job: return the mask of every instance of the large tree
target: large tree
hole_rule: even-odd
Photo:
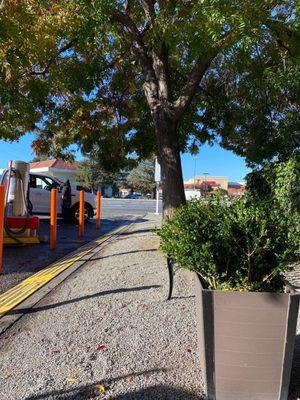
[[[299,2],[292,0],[273,1],[269,0],[84,0],[24,1],[2,0],[0,19],[0,135],[7,139],[14,139],[30,129],[36,132],[35,148],[40,152],[58,155],[75,142],[84,153],[96,152],[105,167],[111,169],[122,169],[132,158],[144,158],[156,151],[161,165],[165,215],[170,215],[172,209],[185,201],[179,151],[196,151],[202,143],[218,141],[224,146],[247,158],[249,164],[261,163],[274,157],[283,158],[299,150],[300,73],[299,62]]]

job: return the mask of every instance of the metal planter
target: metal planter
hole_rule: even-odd
[[[199,277],[195,273],[195,285],[200,364],[208,399],[213,400],[287,400],[290,377],[299,304],[299,295],[266,293],[213,291],[203,289]]]

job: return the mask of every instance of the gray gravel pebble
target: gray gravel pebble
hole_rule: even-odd
[[[1,339],[0,400],[89,399],[168,399],[172,400],[183,399],[194,400],[203,398],[196,349],[194,300],[190,274],[180,271],[176,276],[175,298],[166,303],[167,285],[166,262],[158,249],[158,238],[152,230],[159,220],[148,216],[106,247],[43,300]],[[101,393],[101,385],[97,389],[96,384],[105,385],[106,391]]]

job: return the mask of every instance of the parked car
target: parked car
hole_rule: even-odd
[[[42,174],[30,173],[29,192],[29,208],[31,213],[36,214],[50,214],[50,192],[52,188],[57,188],[57,213],[61,215],[61,189],[63,182],[54,177]],[[96,207],[96,195],[92,193],[86,192],[85,195],[85,208],[84,213],[85,221],[87,221],[94,216],[94,210]],[[77,221],[79,217],[79,191],[72,187],[71,217],[73,221]]]
[[[129,194],[126,196],[124,197],[127,199],[138,199],[142,198],[142,195],[138,193],[132,193],[134,194]]]

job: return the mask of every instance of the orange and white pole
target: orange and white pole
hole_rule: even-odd
[[[0,189],[0,273],[2,273],[3,265],[3,246],[4,228],[4,219],[5,199],[5,190],[6,190],[5,186],[2,186],[1,184]]]
[[[101,224],[101,191],[97,191],[97,195],[96,210],[96,228],[99,229]]]
[[[79,203],[79,237],[82,237],[84,234],[84,202],[85,204],[84,193],[85,193],[84,190],[80,190]]]
[[[57,227],[57,189],[52,188],[51,192],[50,211],[50,249],[53,250],[56,248]]]

